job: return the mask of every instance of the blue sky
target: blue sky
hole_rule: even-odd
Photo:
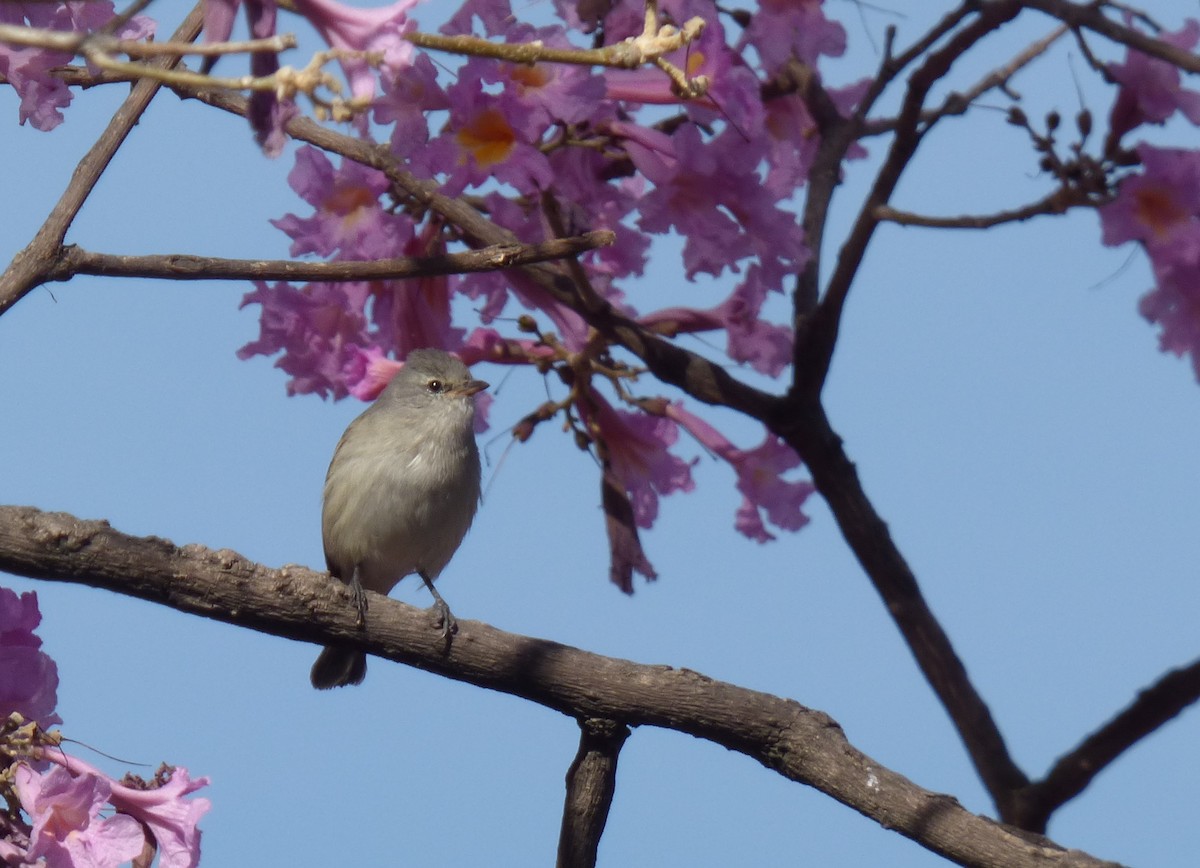
[[[1200,595],[1195,541],[1200,391],[1186,362],[1161,355],[1135,304],[1151,280],[1142,256],[1099,247],[1096,216],[1085,213],[977,234],[884,228],[855,284],[826,396],[832,422],[1024,769],[1035,776],[1167,669],[1193,660]],[[46,649],[59,663],[64,733],[99,751],[152,766],[165,759],[212,778],[213,811],[203,820],[205,864],[532,866],[553,861],[566,771],[577,746],[576,724],[538,706],[374,659],[363,687],[318,694],[307,683],[315,647],[255,634],[101,591],[6,578],[9,587],[39,591]],[[731,528],[738,500],[727,468],[701,457],[695,494],[667,498],[645,546],[661,578],[628,599],[610,586],[594,464],[547,425],[527,444],[507,451],[503,433],[484,435],[486,502],[439,587],[459,616],[641,662],[670,664],[790,698],[832,714],[858,748],[929,789],[953,794],[974,811],[991,809],[951,728],[819,500],[809,528],[761,547]],[[233,353],[257,334],[256,310],[238,311],[244,285],[84,279],[36,290],[0,320],[0,501],[106,519],[123,532],[233,549],[262,563],[320,565],[319,492],[332,447],[361,404],[285,397],[283,375],[263,359],[240,363]],[[677,866],[755,864],[926,866],[941,860],[843,807],[725,750],[670,732],[641,729],[626,742],[600,864]],[[266,220],[303,207],[283,183],[292,161],[262,159],[241,123],[164,94],[153,104],[67,238],[97,251],[283,257],[288,244]],[[1193,710],[1121,758],[1051,824],[1055,840],[1124,863],[1184,867],[1200,848],[1192,773],[1200,761]],[[939,131],[901,185],[896,206],[939,213],[982,212],[1035,199],[1047,190],[1020,135],[988,110]],[[0,220],[3,262],[28,241],[122,95],[112,87],[82,95],[54,134],[16,128],[13,94],[0,91],[0,159],[8,204]],[[1065,48],[1017,83],[1034,118],[1050,104],[1075,109],[1072,69],[1086,79],[1077,50]],[[492,417],[499,433],[545,397],[536,375],[479,366],[499,394]],[[849,82],[874,62],[852,5],[830,4],[862,48],[833,71]],[[831,242],[864,191],[871,162],[848,167]],[[646,282],[685,300],[692,291],[668,254]],[[709,416],[744,445],[759,441],[753,429],[717,414]],[[423,607],[429,598],[409,579],[393,595]],[[866,26],[877,38],[890,18],[869,12]],[[126,768],[75,746],[80,755],[115,772]],[[1010,50],[1040,27],[1003,34]],[[1101,115],[1108,99],[1092,88],[1084,95]],[[648,294],[631,299],[645,310],[660,302]],[[922,22],[896,18],[903,36]]]

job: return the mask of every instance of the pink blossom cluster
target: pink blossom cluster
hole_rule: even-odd
[[[190,868],[198,863],[200,850],[199,818],[211,807],[207,798],[184,798],[209,783],[207,778],[192,779],[186,769],[163,767],[151,782],[130,777],[118,782],[85,762],[66,755],[44,731],[62,720],[54,713],[58,680],[55,662],[40,649],[41,640],[32,633],[41,620],[35,593],[18,594],[0,587],[0,717],[12,726],[24,719],[34,728],[6,729],[8,741],[4,753],[13,763],[8,776],[23,815],[9,818],[0,835],[0,858],[6,865],[54,868],[114,868],[145,854],[157,854],[160,868]]]
[[[42,640],[33,633],[41,622],[36,593],[29,592],[19,595],[7,588],[0,587],[0,720],[14,713],[44,729],[61,723],[61,718],[56,714],[58,675],[55,661],[41,649]]]
[[[543,63],[533,65],[441,54],[436,64],[411,44],[413,0],[365,10],[334,0],[293,0],[292,4],[336,50],[371,53],[377,62],[346,54],[341,61],[352,93],[371,107],[354,127],[357,134],[388,143],[404,169],[467,201],[521,241],[536,244],[564,231],[610,230],[617,242],[578,259],[590,290],[645,328],[670,337],[693,334],[714,338],[730,361],[774,379],[791,365],[793,337],[783,295],[810,257],[794,206],[812,171],[822,133],[803,96],[779,84],[795,80],[797,65],[818,83],[825,60],[845,52],[846,31],[826,15],[823,0],[760,0],[751,10],[729,11],[712,0],[658,0],[661,23],[704,22],[697,39],[662,59],[689,77],[710,83],[703,96],[684,100],[661,68],[622,69]],[[806,523],[803,507],[812,485],[791,477],[800,462],[779,439],[768,436],[757,449],[736,446],[682,403],[631,394],[573,362],[598,350],[585,319],[517,271],[408,280],[257,284],[242,304],[260,307],[260,333],[239,355],[272,357],[288,375],[288,393],[372,398],[413,348],[435,345],[468,361],[558,368],[571,393],[558,407],[601,461],[615,582],[628,590],[632,573],[655,575],[636,535],[655,522],[660,497],[694,487],[679,428],[732,469],[739,497],[733,525],[760,543]],[[1159,326],[1164,350],[1191,355],[1200,378],[1200,172],[1197,151],[1124,142],[1129,133],[1178,117],[1200,124],[1200,93],[1185,88],[1174,65],[1131,49],[1106,71],[1117,87],[1104,152],[1115,178],[1130,165],[1101,214],[1105,244],[1138,241],[1149,254],[1157,285],[1141,302],[1142,313]],[[307,208],[273,221],[291,240],[291,255],[350,261],[442,254],[459,241],[451,227],[394,197],[384,174],[303,146],[288,180]],[[441,31],[506,43],[564,48],[611,45],[643,33],[645,0],[590,4],[553,0],[556,23],[522,21],[508,0],[463,0]],[[22,117],[46,128],[58,122],[67,92],[47,71],[62,58],[0,47],[0,69],[22,94]],[[682,279],[718,289],[702,303],[650,295],[646,271],[651,244],[678,241]],[[277,28],[275,0],[205,0],[206,40],[226,40],[241,10],[253,36],[269,36]],[[4,18],[68,29],[92,29],[112,15],[106,2],[1,5]],[[283,124],[297,109],[263,93],[252,98],[251,122],[265,150],[277,154],[284,144]],[[834,110],[850,115],[868,83],[832,88],[822,82]],[[1200,42],[1200,23],[1189,20],[1179,31],[1153,35],[1184,51]],[[279,67],[274,54],[252,55],[251,71],[262,76]]]
[[[1148,255],[1156,284],[1139,302],[1141,314],[1159,326],[1161,350],[1180,356],[1190,355],[1196,378],[1200,380],[1200,151],[1193,149],[1163,148],[1144,141],[1133,148],[1141,170],[1122,179],[1113,200],[1100,211],[1104,243],[1112,246],[1136,240]],[[1183,88],[1179,70],[1171,64],[1130,49],[1124,63],[1111,65],[1109,71],[1120,87],[1111,112],[1110,149],[1124,135],[1144,125],[1162,125],[1177,115],[1200,126],[1200,92]],[[1158,34],[1161,40],[1182,49],[1193,50],[1200,41],[1200,22],[1190,18],[1178,32]]]
[[[417,176],[435,180],[446,195],[470,194],[493,221],[529,244],[551,238],[554,221],[571,232],[608,229],[618,242],[580,258],[591,289],[627,315],[663,333],[723,333],[728,357],[772,378],[791,364],[791,329],[763,314],[770,298],[781,295],[809,256],[792,202],[807,178],[820,136],[802,98],[794,93],[763,102],[763,85],[795,58],[811,66],[844,50],[844,32],[815,2],[761,4],[750,27],[729,32],[713,0],[664,0],[658,6],[667,23],[701,17],[706,24],[698,41],[665,58],[692,76],[707,75],[712,85],[704,98],[683,102],[660,69],[607,70],[564,64],[515,65],[491,59],[466,58],[447,76],[448,57],[389,50],[370,115],[374,130]],[[515,306],[539,316],[539,330],[567,354],[586,351],[590,332],[582,318],[519,274],[492,272],[421,280],[257,285],[243,303],[260,305],[261,335],[240,351],[241,356],[276,356],[292,394],[372,397],[412,349],[431,345],[455,352],[468,362],[547,365],[546,344],[499,329]],[[348,161],[335,162],[315,148],[301,147],[289,183],[312,210],[284,216],[273,224],[291,238],[291,253],[348,261],[441,253],[452,240],[440,224],[395,207],[384,175]],[[630,572],[655,575],[636,534],[656,521],[660,496],[692,489],[691,460],[681,457],[677,419],[613,405],[600,383],[575,383],[569,405],[625,499],[629,520],[609,521],[614,581],[631,591]],[[643,0],[621,0],[595,19],[584,20],[576,3],[555,3],[561,24],[534,26],[520,21],[507,0],[466,0],[442,31],[563,48],[588,44],[578,34],[602,30],[606,44],[641,34],[646,15]],[[743,501],[734,526],[753,540],[773,539],[765,524],[794,531],[806,521],[801,509],[810,485],[781,480],[800,461],[777,440],[760,450],[715,449],[701,436],[699,442],[735,468]],[[682,278],[725,278],[731,287],[716,304],[641,311],[630,300],[653,241],[670,235],[682,240]],[[409,31],[403,2],[378,11],[306,2],[297,5],[338,47],[377,50]],[[471,330],[455,324],[465,305],[483,320]],[[836,92],[840,107],[849,112],[859,89]],[[209,1],[226,14],[237,4]],[[367,86],[351,72],[356,94]],[[779,485],[745,483],[767,476]]]
[[[16,91],[20,98],[19,122],[44,131],[52,130],[64,120],[62,110],[71,104],[72,95],[66,84],[51,73],[54,67],[66,65],[73,60],[72,55],[44,48],[10,45],[0,41],[0,74]],[[59,3],[34,0],[27,2],[10,2],[0,2],[0,24],[18,25],[71,33],[89,33],[99,29],[114,19],[114,4],[109,0],[79,0]],[[124,23],[114,34],[122,39],[141,40],[154,36],[155,24],[150,18],[138,15]]]

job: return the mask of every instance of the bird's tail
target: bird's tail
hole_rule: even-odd
[[[360,684],[366,675],[366,655],[362,652],[342,647],[326,646],[319,655],[311,670],[310,679],[313,686],[318,689],[330,689],[334,687]]]

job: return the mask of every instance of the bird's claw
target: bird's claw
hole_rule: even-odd
[[[362,585],[356,579],[351,584],[351,591],[352,599],[356,609],[356,627],[362,629],[365,625],[365,619],[368,607],[368,601]]]
[[[436,616],[435,623],[440,629],[442,639],[448,649],[452,641],[452,636],[458,632],[458,624],[446,603],[439,599],[434,604],[432,608]]]

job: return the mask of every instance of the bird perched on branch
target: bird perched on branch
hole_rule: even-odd
[[[480,461],[474,435],[475,395],[489,385],[472,377],[464,362],[440,350],[423,349],[410,352],[404,365],[372,405],[348,426],[335,450],[325,481],[322,523],[325,557],[330,574],[351,586],[361,626],[368,606],[364,590],[387,594],[406,574],[417,573],[433,596],[444,640],[449,643],[457,625],[449,608],[433,584],[459,546],[473,520],[480,497]],[[351,648],[326,646],[310,671],[313,686],[319,689],[362,683],[366,670],[366,654]]]

